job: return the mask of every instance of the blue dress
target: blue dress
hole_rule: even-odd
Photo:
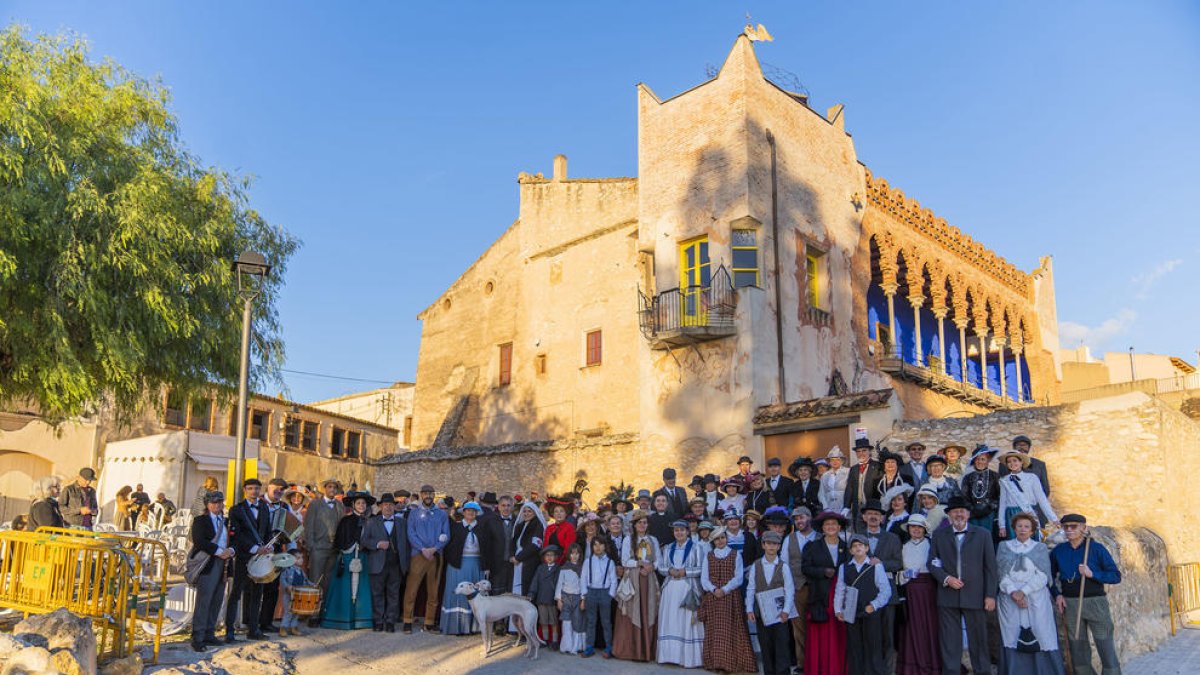
[[[365,519],[353,513],[341,519],[335,537],[335,546],[343,551],[335,568],[324,603],[325,611],[321,624],[323,628],[348,630],[373,627],[372,606],[366,555],[359,550],[358,542]],[[352,571],[352,567],[362,567],[356,576]],[[357,577],[357,593],[351,588]]]
[[[473,583],[478,582],[482,577],[480,558],[480,548],[477,535],[478,525],[470,532],[461,523],[453,523],[451,527],[451,541],[447,548],[461,546],[462,550],[461,566],[446,565],[446,580],[439,625],[442,632],[447,635],[466,635],[477,632],[480,628],[476,624],[475,617],[467,598],[454,592],[459,583],[465,581]]]

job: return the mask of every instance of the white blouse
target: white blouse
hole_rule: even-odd
[[[735,558],[735,569],[732,578],[721,588],[725,593],[729,593],[741,586],[744,573],[742,556],[738,553]],[[718,589],[711,580],[708,559],[706,555],[703,560],[700,580],[702,588],[708,592],[713,592]],[[717,559],[722,560],[731,554],[737,553],[726,545],[724,548],[715,549],[711,552]]]

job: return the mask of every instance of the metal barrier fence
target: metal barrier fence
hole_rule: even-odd
[[[106,542],[119,547],[134,563],[130,571],[129,595],[126,599],[131,611],[129,618],[129,646],[131,650],[139,621],[148,621],[156,627],[153,636],[153,663],[157,663],[159,653],[170,562],[168,549],[163,542],[139,536],[65,528],[41,527],[34,533],[57,538]]]
[[[1176,633],[1177,616],[1200,610],[1200,563],[1187,563],[1168,566],[1168,586],[1169,608],[1172,636]],[[1179,616],[1179,624],[1183,625],[1183,617]]]

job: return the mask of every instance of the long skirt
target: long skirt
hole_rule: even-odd
[[[987,532],[992,533],[996,517],[995,513],[991,513],[981,518],[973,518],[969,519],[969,524],[980,527],[986,530]]]
[[[367,628],[373,627],[372,601],[365,554],[357,553],[342,553],[334,570],[334,576],[329,585],[327,597],[324,601],[325,612],[320,627],[344,630]],[[357,576],[357,592],[351,590],[355,575],[350,570],[350,562],[356,558],[361,560],[362,570]]]
[[[440,628],[445,635],[466,635],[477,632],[475,617],[466,596],[455,594],[454,589],[463,581],[475,583],[482,579],[479,556],[463,556],[462,567],[446,566],[446,582],[441,611]]]
[[[906,599],[907,618],[901,629],[896,669],[899,675],[936,675],[942,671],[938,637],[937,586],[931,574],[924,573],[911,580],[904,586]]]
[[[655,574],[642,575],[635,570],[627,570],[634,575],[639,584],[637,602],[640,626],[635,626],[631,618],[620,611],[617,611],[612,653],[617,658],[636,661],[653,661],[655,656],[657,617],[649,606],[649,584],[658,583]]]
[[[702,661],[705,669],[728,672],[757,672],[758,668],[748,631],[745,607],[740,589],[736,589],[721,599],[713,593],[703,593],[698,617],[703,622],[704,634]]]
[[[568,593],[564,591],[562,595],[563,608],[559,615],[561,626],[560,651],[564,653],[578,653],[586,650],[586,622],[583,611],[579,607],[581,597],[577,594]]]
[[[846,626],[836,618],[833,608],[833,601],[836,585],[831,581],[828,596],[825,601],[828,619],[821,623],[809,622],[808,629],[804,671],[805,675],[846,675],[847,666],[846,655]]]
[[[1058,650],[1050,651],[1041,651],[1034,653],[1027,653],[1019,652],[1015,649],[1003,648],[1000,655],[998,675],[1064,675],[1065,669],[1062,655]]]
[[[697,620],[696,611],[686,609],[682,606],[690,588],[696,581],[692,579],[669,579],[664,585],[659,605],[657,659],[658,663],[673,663],[688,668],[700,667],[703,663],[704,625]]]

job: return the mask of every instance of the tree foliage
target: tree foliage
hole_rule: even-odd
[[[275,267],[255,303],[252,384],[276,378],[283,353],[276,303],[287,261],[300,242],[266,220],[248,205],[248,180],[205,166],[184,148],[165,87],[130,73],[112,61],[92,62],[86,42],[71,36],[29,36],[19,27],[0,31],[0,406],[30,405],[51,421],[86,413],[107,400],[121,417],[137,411],[150,393],[166,385],[188,393],[210,385],[235,387],[239,371],[241,307],[231,263],[242,250],[262,251]]]

